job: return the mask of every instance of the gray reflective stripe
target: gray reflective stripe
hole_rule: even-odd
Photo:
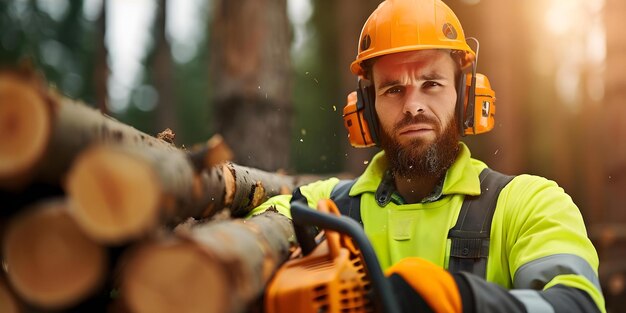
[[[519,289],[530,289],[541,290],[550,281],[555,277],[559,275],[570,274],[576,274],[584,277],[594,284],[599,291],[601,291],[600,283],[596,274],[587,261],[577,255],[569,254],[555,254],[531,261],[521,266],[516,272],[514,276],[514,288]]]
[[[512,295],[524,304],[527,312],[538,313],[554,313],[555,311],[553,307],[540,295],[538,291],[534,290],[510,290],[510,294]]]

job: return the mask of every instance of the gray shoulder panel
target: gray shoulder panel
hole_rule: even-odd
[[[576,255],[570,254],[556,254],[534,260],[523,265],[517,270],[514,276],[514,289],[530,289],[541,290],[550,281],[556,276],[566,274],[576,274],[584,277],[594,284],[599,291],[601,291],[599,280],[595,272],[586,260]]]

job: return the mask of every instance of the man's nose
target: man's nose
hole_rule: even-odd
[[[407,97],[406,98],[403,109],[405,114],[409,114],[413,116],[420,114],[424,114],[426,106],[423,97],[422,97],[417,93],[409,93]]]

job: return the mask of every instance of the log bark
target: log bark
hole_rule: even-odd
[[[196,188],[202,190],[203,196],[202,205],[205,209],[200,217],[209,217],[226,210],[231,217],[243,217],[250,213],[253,209],[273,196],[284,194],[290,194],[299,186],[319,180],[325,177],[314,175],[286,175],[279,173],[266,172],[258,169],[243,166],[233,163],[224,163],[202,172],[197,178]]]
[[[10,222],[3,240],[3,256],[6,263],[8,280],[20,297],[33,304],[45,308],[60,309],[77,303],[96,289],[102,283],[107,266],[106,249],[94,242],[85,235],[67,212],[67,206],[65,201],[57,200],[43,203],[32,207],[21,215],[16,217]]]
[[[9,72],[1,72],[0,77],[0,186],[17,188],[32,180],[54,183],[58,183],[78,153],[93,142],[102,142],[142,146],[153,146],[168,150],[176,150],[174,146],[100,113],[99,111],[80,102],[71,100],[44,86],[46,82],[32,74],[15,75]]]
[[[288,257],[295,238],[290,219],[275,212],[269,211],[248,220],[234,220],[201,224],[192,228],[187,232],[178,233],[175,239],[145,244],[130,254],[122,275],[122,296],[133,312],[216,312],[223,313],[244,311],[246,307],[260,295],[272,274]]]
[[[222,165],[225,181],[225,192],[224,207],[228,208],[232,216],[237,217],[241,217],[245,216],[253,209],[273,196],[281,194],[290,194],[296,187],[319,179],[321,177],[309,176],[290,176],[272,173],[231,163]]]
[[[182,150],[169,151],[145,147],[140,149],[120,146],[98,146],[86,150],[78,159],[68,175],[66,190],[73,201],[72,208],[77,220],[89,235],[104,243],[120,243],[144,235],[162,224],[173,226],[191,217],[199,219],[210,217],[226,209],[234,216],[243,216],[270,197],[283,193],[289,193],[303,180],[285,175],[270,173],[229,163],[195,174],[191,164]],[[314,177],[304,177],[308,181]]]

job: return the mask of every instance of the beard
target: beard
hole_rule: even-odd
[[[392,174],[396,177],[416,178],[423,177],[429,177],[434,178],[441,177],[454,162],[458,153],[459,148],[458,143],[460,135],[458,133],[456,116],[452,117],[446,128],[441,131],[441,128],[435,120],[423,115],[411,116],[407,114],[403,120],[396,124],[390,133],[381,127],[381,146],[385,152]],[[414,139],[403,145],[392,135],[397,133],[402,127],[417,123],[427,123],[434,126],[435,131],[439,134],[433,142],[429,143],[420,138]]]

